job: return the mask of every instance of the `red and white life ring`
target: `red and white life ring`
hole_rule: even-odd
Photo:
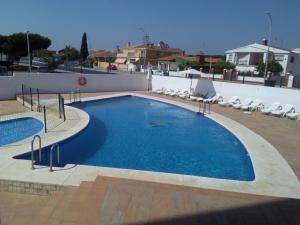
[[[87,84],[87,80],[84,76],[80,76],[78,80],[78,84],[81,86],[85,86]]]

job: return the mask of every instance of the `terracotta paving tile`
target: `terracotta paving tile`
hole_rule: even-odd
[[[3,195],[8,207],[7,211],[11,211],[11,218],[7,219],[3,217],[4,210],[0,211],[3,224],[41,225],[70,224],[82,225],[87,224],[125,224],[129,225],[146,224],[154,225],[171,224],[198,224],[229,225],[236,224],[241,225],[246,224],[293,224],[299,224],[300,200],[267,197],[227,192],[202,189],[187,188],[179,186],[155,183],[105,177],[97,178],[97,182],[90,186],[92,195],[82,194],[82,199],[77,198],[82,188],[72,188],[62,191],[63,197],[59,195],[45,197],[39,196],[14,194],[12,193],[0,193],[0,200]],[[57,198],[57,204],[46,204],[42,208],[41,203],[54,198]],[[73,203],[83,202],[74,208]],[[29,208],[26,199],[33,205]],[[0,209],[3,209],[2,200],[0,202]],[[16,214],[23,217],[14,217]],[[10,197],[13,201],[8,201]],[[37,216],[32,219],[32,215]],[[53,212],[50,211],[53,206]],[[84,195],[87,199],[83,199]]]

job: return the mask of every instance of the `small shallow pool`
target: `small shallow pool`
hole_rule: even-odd
[[[15,142],[20,141],[33,135],[37,133],[42,130],[43,126],[42,122],[36,119],[29,117],[23,117],[25,118],[11,119],[13,120],[1,121],[0,124],[0,146],[10,144]]]
[[[244,146],[234,135],[222,126],[208,118],[188,110],[173,105],[138,97],[126,96],[76,104],[72,105],[87,112],[90,116],[90,124],[78,134],[60,143],[61,155],[60,164],[55,166],[64,166],[68,164],[76,164],[130,169],[151,171],[228,179],[250,181],[255,178],[251,160]],[[49,147],[43,150],[42,165],[49,165]],[[20,159],[30,159],[30,152],[14,157]]]

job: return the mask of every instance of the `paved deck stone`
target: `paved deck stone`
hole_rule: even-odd
[[[93,182],[84,182],[78,187],[70,187],[63,190],[53,192],[49,195],[45,196],[0,192],[0,211],[1,225],[35,225],[60,225],[64,224],[85,225],[106,225],[110,224],[127,225],[160,225],[164,224],[181,225],[191,224],[231,225],[257,225],[261,224],[268,225],[296,225],[300,224],[300,200],[277,198],[195,188],[189,188],[180,186],[106,177],[99,177]]]
[[[7,225],[26,225],[71,224],[75,225],[100,224],[152,225],[173,224],[177,225],[181,224],[244,225],[257,225],[261,224],[268,225],[278,224],[287,225],[300,225],[300,200],[284,198],[278,198],[237,193],[197,188],[191,188],[173,185],[105,177],[98,177],[94,182],[82,182],[79,187],[71,187],[61,190],[52,191],[50,195],[40,195],[0,192],[0,225]],[[300,174],[300,141],[298,137],[300,122],[253,113],[252,115],[246,115],[240,111],[229,108],[223,108],[213,104],[212,110],[237,121],[260,135],[276,147],[295,172],[299,180]],[[179,99],[171,98],[172,100],[181,101],[195,106],[199,103]],[[82,94],[83,97],[99,96],[107,93]],[[158,95],[164,98],[170,97]]]

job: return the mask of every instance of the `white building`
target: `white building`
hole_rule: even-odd
[[[231,50],[226,51],[226,61],[235,64],[238,71],[249,71],[253,72],[257,70],[257,65],[262,62],[266,63],[266,58],[267,54],[268,46],[261,44],[255,43],[249,45]],[[274,59],[282,65],[284,74],[289,73],[293,75],[300,75],[300,50],[299,48],[292,50],[269,46],[269,51],[269,61]]]

